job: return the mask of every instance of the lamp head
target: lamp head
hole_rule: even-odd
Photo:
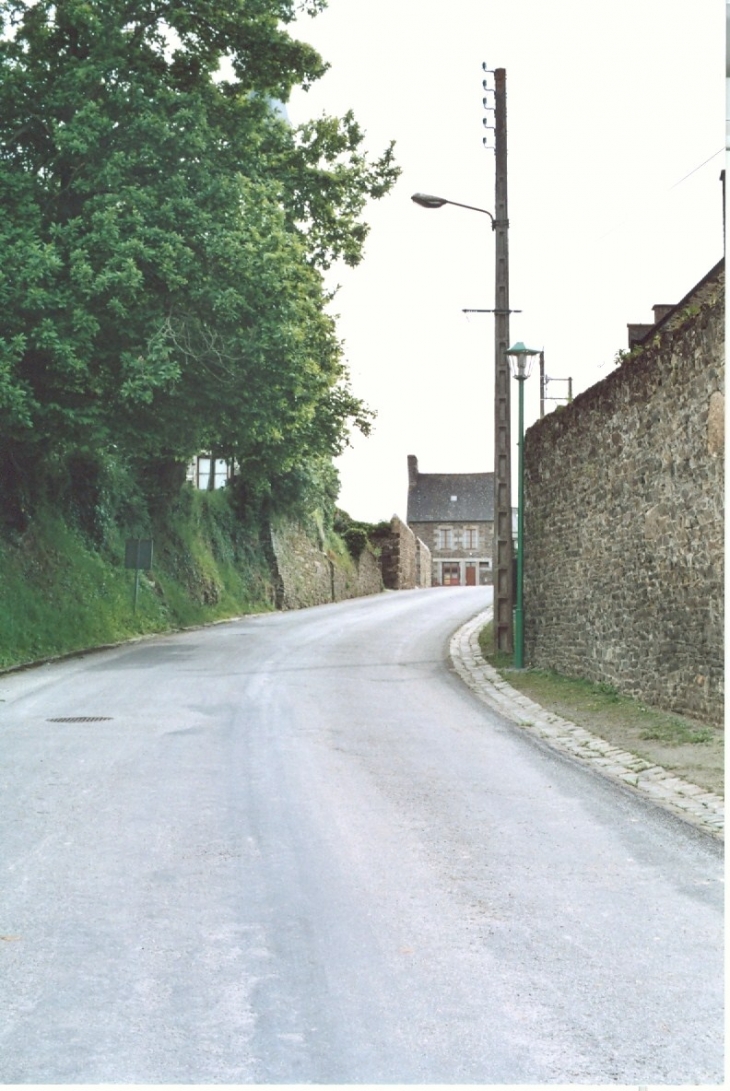
[[[439,208],[448,203],[451,203],[447,200],[433,195],[417,193],[411,196],[411,200],[423,207],[432,209]]]
[[[534,356],[539,355],[540,350],[529,348],[525,346],[523,342],[518,342],[505,352],[511,359],[513,377],[520,381],[527,379],[530,373]]]

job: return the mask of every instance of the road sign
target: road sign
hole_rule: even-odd
[[[153,546],[153,539],[132,538],[126,541],[125,552],[125,568],[135,570],[135,579],[133,601],[133,612],[136,613],[139,584],[139,573],[141,569],[147,571],[152,568]]]
[[[133,538],[126,541],[125,558],[125,567],[129,569],[141,569],[147,571],[152,568],[153,546],[153,539],[146,539]]]

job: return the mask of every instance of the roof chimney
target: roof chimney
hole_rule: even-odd
[[[418,461],[416,455],[408,455],[408,466],[409,490],[413,489],[416,485],[418,476]]]
[[[652,308],[654,316],[654,323],[659,324],[666,316],[670,311],[674,309],[674,304],[669,305],[667,304],[654,304]]]
[[[653,324],[645,324],[627,323],[629,350],[640,344],[650,331],[654,328]]]

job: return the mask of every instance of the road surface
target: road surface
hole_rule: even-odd
[[[721,848],[714,840],[526,737],[480,704],[449,667],[446,648],[454,629],[488,605],[491,589],[437,589],[389,594],[297,612],[253,617],[199,631],[153,639],[0,678],[0,961],[0,1079],[7,1083],[717,1083],[722,1081]]]

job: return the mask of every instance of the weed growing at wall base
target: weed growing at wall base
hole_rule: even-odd
[[[710,728],[704,727],[697,728],[690,725],[687,721],[674,717],[660,718],[650,727],[641,732],[641,739],[659,741],[669,746],[678,746],[685,743],[694,744],[708,744],[713,741],[715,732]]]
[[[579,678],[569,678],[552,671],[530,669],[518,671],[513,668],[510,656],[493,654],[493,628],[491,622],[480,632],[479,643],[484,657],[510,685],[549,711],[588,730],[616,746],[672,771],[688,780],[720,795],[724,793],[724,739],[722,729],[653,707],[620,693],[608,683],[595,683]]]

